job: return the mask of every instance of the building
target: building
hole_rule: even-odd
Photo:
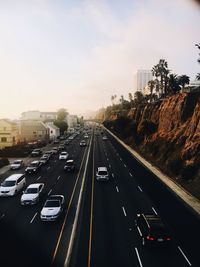
[[[37,110],[33,111],[27,111],[22,113],[21,116],[21,120],[35,120],[42,121],[49,120],[53,121],[57,119],[57,112],[41,112]]]
[[[142,91],[140,92],[145,93],[144,90],[145,90],[145,86],[147,86],[148,82],[153,79],[153,76],[151,70],[138,70],[136,74],[136,90],[138,91]]]
[[[78,119],[77,115],[72,115],[68,114],[66,117],[66,121],[68,125],[68,128],[75,128],[76,127],[78,123]]]
[[[19,124],[19,133],[21,141],[22,142],[26,142],[43,141],[48,142],[49,140],[49,130],[48,128],[43,122],[35,120],[21,120]]]
[[[189,92],[187,93],[192,92],[200,92],[200,81],[196,80],[195,81],[191,81],[188,86],[187,86],[180,91],[184,92]]]
[[[20,141],[18,128],[16,123],[13,122],[6,119],[0,119],[0,149],[2,149],[6,147],[9,147],[15,145]]]
[[[60,135],[60,130],[57,126],[52,123],[54,122],[49,122],[45,123],[45,124],[49,130],[49,134],[50,140],[54,140],[58,138]]]

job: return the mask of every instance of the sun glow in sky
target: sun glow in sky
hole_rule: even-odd
[[[187,0],[95,0],[0,0],[0,117],[18,118],[23,111],[31,110],[56,111],[60,108],[66,108],[71,114],[80,114],[88,110],[96,110],[111,103],[110,98],[112,94],[123,95],[127,98],[129,92],[134,93],[134,75],[138,69],[151,69],[153,65],[157,64],[160,58],[166,59],[172,72],[180,75],[187,74],[193,80],[199,70],[199,66],[197,62],[199,52],[194,43],[199,43],[200,15],[200,9],[193,1]]]

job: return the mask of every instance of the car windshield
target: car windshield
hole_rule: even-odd
[[[12,163],[15,164],[20,164],[22,162],[20,160],[16,160]]]
[[[58,200],[48,200],[45,205],[45,207],[60,207],[60,201]]]
[[[99,170],[98,175],[100,175],[104,176],[108,174],[107,171],[100,171]]]
[[[15,185],[16,183],[16,181],[4,181],[1,186],[6,187],[11,187]]]
[[[72,166],[73,164],[73,162],[67,162],[66,165],[68,166]]]
[[[37,167],[39,165],[36,163],[31,163],[30,166],[33,167]]]
[[[61,155],[66,155],[67,153],[66,152],[62,152]]]
[[[26,188],[28,189],[24,192],[27,194],[33,194],[38,192],[38,189],[36,188]]]

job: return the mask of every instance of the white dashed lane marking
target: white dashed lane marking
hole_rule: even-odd
[[[142,193],[143,191],[139,185],[138,188]]]
[[[40,176],[36,179],[38,180],[42,177]]]
[[[124,207],[122,207],[122,209],[125,217],[126,216],[127,216],[126,212]]]
[[[119,194],[119,190],[117,186],[116,185],[116,189]]]
[[[139,253],[137,248],[135,247],[136,254],[138,259],[138,261],[140,265],[140,267],[143,267]]]
[[[52,189],[48,192],[48,196],[51,194],[52,190]]]
[[[130,173],[129,173],[132,178],[134,176]]]
[[[36,214],[35,214],[30,222],[31,225],[34,220],[38,213],[37,211]]]
[[[154,207],[152,207],[152,209],[157,216],[158,214],[156,211]]]
[[[191,262],[190,262],[183,251],[180,247],[179,245],[178,248],[185,259],[189,265],[190,266],[192,266]]]

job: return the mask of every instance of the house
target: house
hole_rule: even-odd
[[[57,126],[52,123],[54,122],[49,122],[45,123],[45,124],[49,130],[49,134],[50,140],[54,140],[58,138],[60,135],[60,130]]]
[[[22,142],[43,141],[48,142],[49,140],[49,130],[48,128],[43,122],[35,120],[21,120],[19,124],[19,130],[20,138]]]
[[[0,149],[2,149],[6,147],[9,147],[15,145],[20,141],[19,137],[19,133],[18,129],[17,124],[7,119],[0,119]]]
[[[31,111],[27,111],[22,113],[21,116],[21,120],[34,120],[43,121],[48,120],[53,121],[57,119],[57,112],[41,112],[37,110],[33,110]]]

